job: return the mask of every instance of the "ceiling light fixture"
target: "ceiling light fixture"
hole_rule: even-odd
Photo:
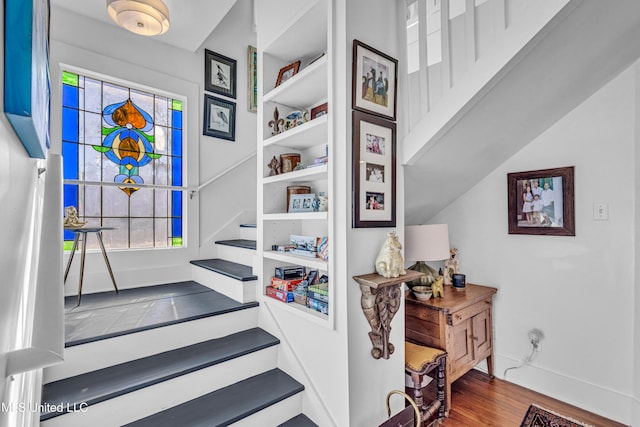
[[[149,36],[153,36],[163,34],[167,32],[169,28],[169,10],[162,0],[106,0],[107,8],[110,17],[119,25],[127,30],[140,35]]]

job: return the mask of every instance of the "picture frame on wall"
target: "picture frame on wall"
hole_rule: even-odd
[[[352,228],[387,227],[396,227],[396,124],[376,116],[358,111],[353,111],[352,160]]]
[[[257,100],[258,96],[257,81],[257,51],[255,47],[249,45],[248,48],[247,62],[248,66],[248,72],[247,95],[248,99],[247,104],[247,108],[249,112],[257,112]]]
[[[205,93],[204,98],[203,135],[234,141],[235,141],[236,105],[234,102],[215,97]]]
[[[354,39],[353,44],[352,101],[352,109],[376,115],[394,121],[396,120],[397,89],[397,75],[398,61],[376,49]]]
[[[571,236],[575,236],[574,185],[574,166],[511,173],[507,174],[508,188],[508,234]]]
[[[211,92],[235,99],[236,97],[236,60],[227,57],[218,53],[205,49],[205,90]]]

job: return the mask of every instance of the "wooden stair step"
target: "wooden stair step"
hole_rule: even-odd
[[[53,382],[44,385],[42,398],[43,408],[65,408],[83,403],[91,405],[135,391],[183,375],[279,344],[279,339],[259,328],[253,328],[241,332],[176,349]],[[40,415],[42,421],[61,415],[65,412],[45,412]]]
[[[215,245],[216,244],[235,247],[253,250],[256,250],[256,241],[247,239],[232,239],[230,240],[221,240],[215,241]]]
[[[246,265],[241,264],[221,259],[215,258],[216,259],[196,260],[191,261],[192,264],[240,281],[250,281],[257,280],[257,276],[254,275],[251,267]]]
[[[240,228],[257,228],[257,226],[254,222],[253,224],[242,224],[241,223]]]
[[[300,414],[279,425],[278,427],[318,427],[316,424],[303,414]]]
[[[69,347],[184,322],[246,309],[256,307],[257,302],[240,303],[196,282],[189,281],[176,283],[130,289],[121,289],[118,293],[111,291],[84,295],[80,307],[75,307],[77,300],[75,296],[65,297],[65,306],[70,308],[65,310],[65,347]],[[89,315],[90,321],[86,320]]]
[[[229,425],[298,393],[304,390],[304,386],[279,369],[273,369],[205,395],[190,401],[126,425],[130,427],[165,427],[188,426],[205,426],[212,427]]]

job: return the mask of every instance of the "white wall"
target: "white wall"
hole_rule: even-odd
[[[186,174],[184,185],[195,187],[255,152],[255,114],[248,112],[246,103],[247,45],[255,43],[255,34],[251,33],[251,0],[239,0],[200,48],[194,53],[167,45],[150,38],[137,36],[115,26],[88,19],[66,10],[53,7],[51,22],[52,136],[52,150],[60,153],[60,64],[64,64],[169,92],[186,98],[185,120]],[[186,224],[184,231],[188,247],[179,249],[121,251],[110,251],[110,259],[118,285],[122,288],[190,279],[188,261],[199,257],[201,244],[208,242],[220,225],[225,224],[239,212],[246,210],[255,210],[255,160],[250,160],[233,172],[207,187],[192,199],[185,195]],[[236,141],[232,142],[202,135],[202,125],[204,66],[204,47],[237,60]],[[84,292],[93,292],[112,289],[100,253],[87,253]],[[69,294],[77,293],[78,265],[75,261],[65,290]]]
[[[626,424],[630,423],[634,364],[637,372],[637,333],[634,347],[634,318],[635,229],[634,202],[635,162],[634,157],[636,118],[636,67],[633,66],[614,79],[428,222],[448,222],[451,245],[460,249],[461,270],[466,273],[470,282],[498,287],[494,308],[496,375],[501,378],[505,369],[518,364],[530,350],[526,332],[533,327],[541,328],[546,336],[531,366],[509,371],[508,380]],[[508,235],[507,230],[507,173],[565,166],[575,165],[575,203],[576,237]],[[596,222],[593,218],[593,202],[608,202],[609,220]]]
[[[351,202],[344,205],[347,212],[347,287],[349,336],[349,386],[350,426],[369,426],[378,425],[387,418],[385,399],[388,392],[394,389],[404,391],[404,302],[391,323],[390,342],[394,344],[395,351],[388,360],[371,357],[372,345],[368,335],[371,329],[360,307],[361,291],[352,276],[374,272],[374,262],[379,250],[386,238],[389,228],[351,228]],[[345,157],[347,171],[351,168],[351,143],[352,133],[351,106],[352,40],[356,39],[395,58],[400,58],[397,25],[398,20],[396,2],[385,1],[347,0],[346,63],[345,72],[347,83],[347,124],[344,135],[345,145],[343,153]],[[404,179],[403,170],[398,161],[397,168],[396,205],[396,229],[402,243],[404,239]],[[405,113],[400,107],[398,115],[397,141],[401,141],[404,134]],[[392,401],[394,414],[405,404],[399,398]],[[351,173],[346,173],[345,193],[350,195]],[[402,147],[398,144],[397,159],[403,158]],[[403,95],[402,91],[398,95],[398,105],[403,105]],[[397,74],[404,76],[404,62]]]
[[[633,325],[635,325],[633,338],[634,346],[634,362],[633,381],[634,381],[631,425],[640,425],[640,326],[640,309],[640,292],[634,291],[634,314]],[[638,168],[634,168],[635,174],[635,192],[634,217],[635,231],[634,235],[635,243],[634,247],[635,253],[640,253],[640,240],[639,236],[640,230],[640,172]],[[635,112],[640,111],[640,72],[636,64],[635,81]],[[634,141],[637,148],[640,143],[640,121],[636,120]],[[638,278],[640,278],[640,263],[635,262],[634,265],[634,278],[635,288],[637,289]],[[636,165],[640,163],[640,150],[634,149],[634,160]]]

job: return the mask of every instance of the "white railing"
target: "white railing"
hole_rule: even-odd
[[[45,174],[44,195],[40,212],[41,222],[39,244],[37,248],[38,257],[35,286],[35,291],[28,293],[34,297],[32,312],[27,315],[30,324],[26,326],[24,347],[7,352],[7,376],[13,375],[54,365],[63,362],[64,340],[64,299],[62,267],[63,263],[62,180],[62,156],[57,154],[49,154]],[[39,169],[38,174],[43,175],[43,171]]]
[[[193,198],[194,195],[199,192],[204,188],[216,181],[235,169],[256,156],[258,152],[253,152],[247,156],[216,175],[197,187],[197,188],[192,190],[190,194],[190,198]]]

